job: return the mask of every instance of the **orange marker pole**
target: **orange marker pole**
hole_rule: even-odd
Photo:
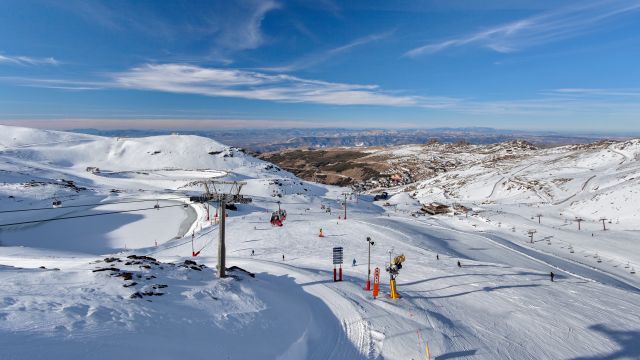
[[[379,268],[375,268],[374,272],[374,276],[373,295],[374,299],[377,298],[377,297],[379,293],[379,284],[380,272]]]

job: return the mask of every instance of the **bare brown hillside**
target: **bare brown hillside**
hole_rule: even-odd
[[[477,162],[492,163],[511,160],[535,151],[536,147],[525,141],[516,141],[487,145],[473,145],[463,142],[443,144],[436,141],[431,141],[425,144],[386,147],[348,147],[313,149],[294,149],[260,154],[259,158],[274,163],[306,180],[335,185],[358,185],[366,189],[404,185],[431,178],[440,174]]]

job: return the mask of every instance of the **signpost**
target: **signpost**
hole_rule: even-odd
[[[341,265],[343,264],[343,248],[341,247],[334,247],[333,250],[333,263],[334,267],[333,272],[334,278],[334,282],[338,281],[342,281],[342,269]],[[339,265],[339,277],[337,277],[336,270],[336,265]]]

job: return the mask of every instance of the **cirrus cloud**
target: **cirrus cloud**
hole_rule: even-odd
[[[444,97],[425,97],[404,95],[382,91],[377,85],[348,84],[307,79],[284,74],[269,74],[253,71],[223,68],[210,68],[181,64],[147,64],[114,74],[112,80],[115,86],[122,88],[193,94],[218,97],[228,97],[292,103],[312,103],[332,105],[370,105],[393,106],[412,106],[432,108],[441,108],[449,106],[454,103],[455,99]]]
[[[39,58],[26,56],[14,56],[4,55],[0,54],[0,63],[4,63],[18,65],[57,65],[60,63],[52,57],[43,58]]]
[[[528,47],[549,43],[579,36],[594,31],[600,27],[626,15],[640,11],[640,3],[635,0],[606,0],[593,2],[578,2],[577,5],[562,7],[523,19],[465,35],[437,42],[430,43],[411,49],[404,54],[405,57],[416,57],[431,54],[458,47],[473,45],[488,48],[501,53],[508,53],[518,51]]]

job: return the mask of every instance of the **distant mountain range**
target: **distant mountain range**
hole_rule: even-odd
[[[369,146],[388,146],[425,143],[434,140],[445,143],[465,142],[471,144],[489,144],[515,140],[524,140],[539,146],[551,146],[588,143],[602,139],[623,140],[639,134],[560,132],[509,130],[480,127],[453,128],[443,127],[428,129],[403,129],[399,130],[379,129],[343,129],[339,128],[293,129],[191,130],[177,131],[178,133],[204,136],[232,146],[245,148],[254,152],[265,152],[296,148],[364,147]],[[176,131],[166,130],[119,130],[73,129],[75,132],[105,136],[138,137],[170,134]]]

